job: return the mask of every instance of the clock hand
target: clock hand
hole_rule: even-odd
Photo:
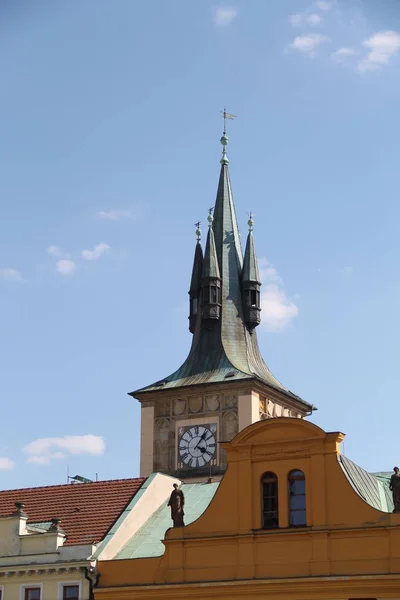
[[[200,443],[200,442],[205,441],[206,433],[207,435],[207,429],[202,435],[194,448],[195,449],[197,449]]]

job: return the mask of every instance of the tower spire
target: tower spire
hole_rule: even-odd
[[[226,121],[235,117],[223,110],[224,131],[220,141],[223,146],[218,186],[214,209],[208,216],[208,230],[205,250],[203,259],[199,238],[197,242],[193,266],[191,288],[189,293],[191,305],[190,320],[190,331],[194,334],[190,351],[186,359],[179,369],[162,380],[133,392],[132,395],[141,399],[147,394],[162,389],[163,391],[200,385],[217,385],[229,378],[230,384],[247,381],[255,382],[264,389],[264,395],[280,398],[282,405],[294,407],[303,416],[313,407],[291,392],[274,377],[263,360],[258,344],[255,328],[260,321],[260,282],[253,236],[253,216],[250,217],[244,262],[229,173],[229,162],[226,151],[229,140],[226,131]]]

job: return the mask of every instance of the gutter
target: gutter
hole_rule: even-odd
[[[84,574],[85,578],[89,583],[89,600],[94,600],[94,588],[96,588],[99,582],[101,575],[100,573],[96,571],[95,567],[91,566],[89,568],[85,566]]]

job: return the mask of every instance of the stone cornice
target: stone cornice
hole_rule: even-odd
[[[27,565],[25,566],[15,565],[15,567],[3,567],[0,571],[0,579],[6,578],[39,575],[45,576],[53,574],[63,574],[80,572],[84,568],[90,566],[91,562],[89,561],[84,562],[80,561],[78,565],[70,566],[55,565],[53,566],[45,565],[41,566],[37,565]]]

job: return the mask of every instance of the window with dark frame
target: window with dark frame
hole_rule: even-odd
[[[268,472],[262,476],[261,484],[262,492],[262,528],[267,529],[275,528],[279,527],[278,510],[278,480],[275,474],[276,473]]]
[[[306,508],[306,497],[305,478],[304,473],[300,470],[291,470],[288,475],[289,512],[289,527],[303,527],[307,525]]]
[[[62,600],[79,600],[79,585],[64,585],[63,588],[63,593]]]
[[[24,590],[24,600],[41,600],[41,588],[39,587],[26,587]]]

